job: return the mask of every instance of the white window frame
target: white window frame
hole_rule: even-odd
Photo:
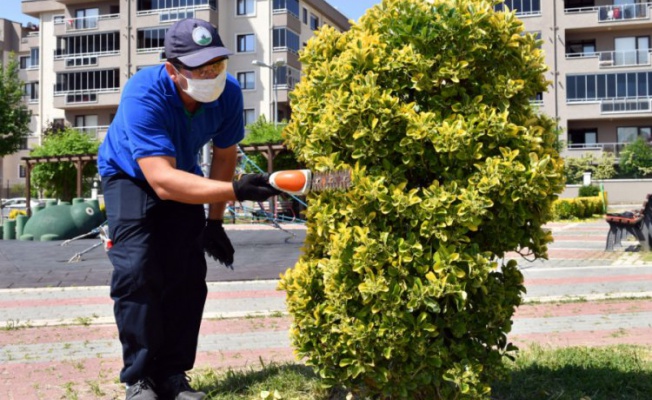
[[[256,81],[257,77],[255,71],[240,71],[236,73],[236,77],[243,91],[255,90],[256,88]],[[252,76],[253,87],[247,87],[243,86],[241,81],[240,80],[241,73],[246,75],[251,74]],[[245,82],[246,84],[247,80],[245,77]]]
[[[256,37],[255,33],[251,32],[252,33],[244,33],[236,34],[235,38],[236,48],[236,53],[240,54],[255,53],[256,51]],[[253,48],[248,50],[242,51],[241,51],[239,46],[240,44],[240,38],[245,36],[252,36],[253,38]]]
[[[246,108],[244,109],[243,110],[243,117],[244,125],[246,126],[250,123],[252,123],[256,122],[257,118],[256,109],[254,108]],[[252,121],[248,123],[247,120],[247,113],[251,113],[253,117]]]
[[[251,17],[256,15],[256,5],[257,1],[255,0],[235,0],[236,2],[235,9],[235,13],[236,17]],[[240,2],[245,2],[245,13],[240,15],[239,10]],[[246,4],[248,2],[250,2],[252,6],[252,10],[248,10]]]

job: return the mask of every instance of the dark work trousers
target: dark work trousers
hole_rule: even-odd
[[[114,268],[111,283],[111,296],[114,301],[114,313],[122,346],[124,366],[120,374],[120,380],[130,384],[146,377],[161,379],[193,369],[200,325],[207,293],[206,278],[206,264],[201,238],[205,222],[203,206],[161,200],[147,183],[124,175],[116,175],[102,180],[110,237],[114,246],[107,252]]]

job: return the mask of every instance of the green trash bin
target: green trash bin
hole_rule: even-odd
[[[16,237],[16,220],[6,220],[3,225],[3,239],[6,240],[14,240]]]
[[[26,223],[29,218],[27,215],[17,215],[16,220],[16,238],[20,238],[22,236],[24,228]]]

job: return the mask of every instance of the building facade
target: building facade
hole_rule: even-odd
[[[536,100],[543,112],[558,120],[565,149],[561,155],[565,157],[578,157],[589,152],[598,157],[605,153],[612,153],[618,158],[619,153],[626,144],[641,136],[652,141],[652,75],[650,37],[652,30],[652,2],[636,0],[508,0],[504,3],[517,12],[527,31],[540,35],[549,70],[546,76],[551,83],[549,90]]]
[[[243,89],[245,122],[251,123],[264,114],[269,121],[288,119],[291,111],[287,96],[300,78],[301,70],[298,53],[319,26],[328,25],[342,31],[350,28],[348,19],[324,0],[22,0],[22,12],[39,20],[38,27],[25,26],[6,20],[4,33],[9,25],[13,30],[10,47],[18,55],[21,65],[20,76],[25,82],[25,100],[33,114],[28,147],[40,144],[42,130],[52,124],[67,124],[102,140],[117,110],[122,88],[127,80],[141,68],[165,62],[164,39],[166,31],[175,21],[190,17],[204,19],[216,25],[225,46],[234,52],[229,61],[229,72],[238,78]],[[3,159],[2,181],[8,185],[25,182],[20,173],[20,157],[28,155],[26,150]]]

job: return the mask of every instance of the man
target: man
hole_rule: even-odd
[[[237,144],[244,136],[242,95],[238,82],[226,72],[228,56],[232,53],[224,47],[215,27],[203,20],[185,19],[170,27],[165,36],[166,64],[142,69],[127,82],[115,117],[100,148],[98,162],[105,199],[109,230],[113,245],[108,253],[114,268],[111,285],[111,295],[122,348],[124,365],[119,377],[127,386],[126,400],[177,399],[202,399],[204,394],[192,389],[185,373],[193,368],[202,313],[207,293],[204,249],[213,257],[228,266],[232,264],[234,251],[221,223],[226,201],[261,200],[278,193],[262,174],[245,175],[238,181],[233,181],[237,157]],[[198,162],[198,151],[212,139],[213,152],[209,179],[203,177]],[[203,206],[206,202],[210,204],[207,221]]]

